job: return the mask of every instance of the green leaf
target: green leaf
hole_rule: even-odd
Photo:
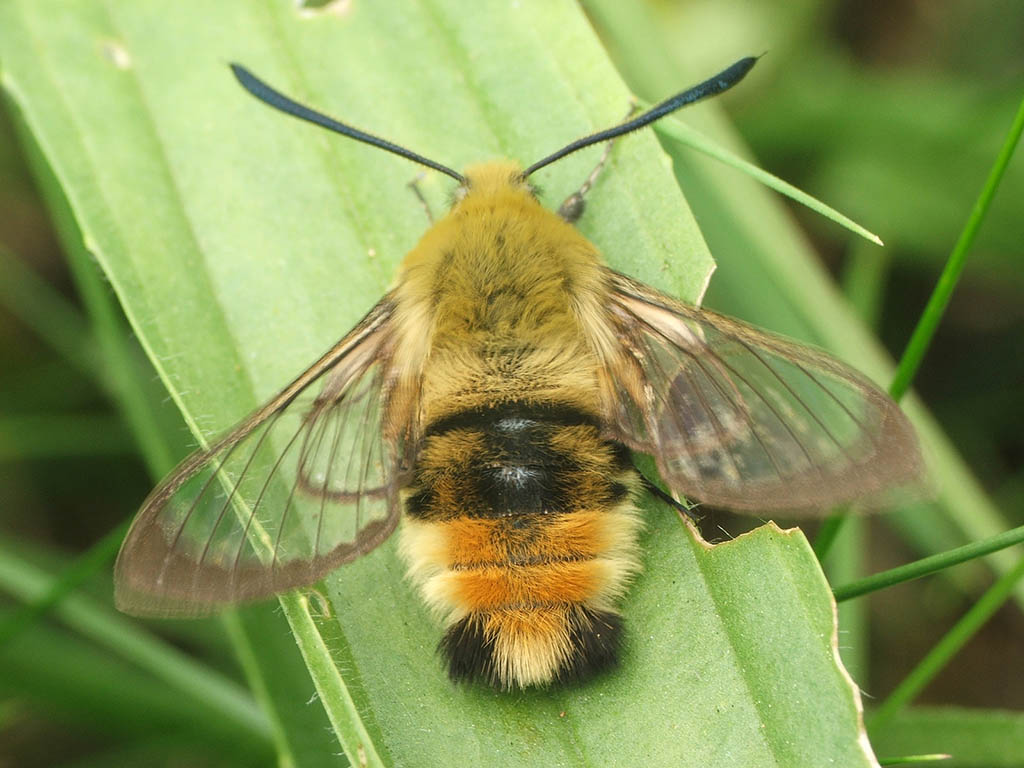
[[[872,740],[880,752],[893,755],[926,752],[944,752],[952,755],[952,760],[940,764],[945,768],[1024,768],[1024,714],[1007,710],[927,707],[920,707],[897,714],[882,727],[871,731]]]
[[[958,67],[871,67],[815,35],[779,57],[787,63],[777,67],[771,82],[771,98],[746,102],[741,118],[743,133],[754,147],[774,147],[779,156],[802,157],[806,165],[805,183],[834,205],[879,228],[894,257],[905,259],[904,267],[937,271],[956,239],[992,161],[996,157],[1020,98],[1019,80],[1012,75],[983,77],[980,84],[972,70]],[[1024,165],[1016,163],[1009,169],[970,260],[971,279],[1019,292],[1024,284],[1024,275],[1019,268],[1020,234],[1017,200],[1024,194]],[[673,38],[682,47],[688,44],[684,28]],[[974,19],[982,19],[981,9],[973,5]],[[777,47],[772,41],[770,56],[775,61]]]
[[[898,400],[908,389],[924,357],[962,273],[969,253],[1024,129],[1024,100],[1022,100],[1004,143],[952,251],[927,305],[900,361],[889,389],[890,393]]]
[[[885,768],[896,765],[915,765],[927,763],[946,761],[950,759],[950,755],[943,753],[931,753],[929,754],[911,755],[883,758],[880,759],[881,765]]]
[[[788,197],[840,225],[872,243],[880,246],[884,245],[879,237],[840,212],[776,176],[760,168],[690,127],[674,116],[660,122],[657,127],[658,132],[666,138],[701,152],[747,175],[779,193]]]
[[[318,701],[316,692],[287,622],[275,604],[268,603],[248,606],[227,612],[223,618],[253,693],[270,721],[280,766],[337,766],[340,746]]]
[[[836,587],[833,592],[838,603],[901,583],[925,576],[1011,546],[1024,542],[1024,525],[998,535],[925,558]]]
[[[1001,576],[940,639],[872,713],[868,722],[875,727],[882,724],[915,698],[935,677],[992,616],[1000,608],[1016,585],[1024,578],[1024,557],[1015,567]]]
[[[303,13],[284,3],[74,4],[20,0],[0,6],[3,82],[66,195],[85,242],[109,278],[141,342],[192,428],[203,438],[224,429],[272,394],[346,331],[384,290],[394,267],[427,225],[406,184],[418,171],[400,160],[289,120],[252,101],[232,80],[225,63],[236,60],[295,97],[456,167],[504,154],[530,162],[574,138],[619,120],[630,98],[574,4],[528,0],[500,10],[440,1],[386,9],[368,4],[336,4],[323,13]],[[864,738],[857,691],[838,663],[833,607],[825,581],[802,535],[768,526],[712,550],[660,505],[649,504],[643,572],[625,602],[627,642],[621,669],[585,686],[509,695],[450,685],[433,652],[441,630],[407,585],[393,543],[329,577],[327,587],[335,619],[314,617],[305,598],[289,595],[282,602],[321,699],[350,761],[397,765],[449,763],[521,765],[586,765],[638,759],[649,766],[876,765]],[[713,263],[655,139],[648,133],[622,140],[592,193],[581,228],[618,268],[685,299],[701,296]],[[584,179],[601,151],[598,147],[537,174],[554,206]],[[423,183],[432,206],[438,208],[447,185],[432,174]],[[281,729],[298,727],[271,716]]]

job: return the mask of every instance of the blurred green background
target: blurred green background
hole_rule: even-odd
[[[648,11],[681,70],[702,76],[747,53],[768,52],[748,82],[727,97],[728,113],[760,165],[843,212],[884,238],[881,250],[796,205],[790,210],[830,271],[845,286],[892,355],[898,357],[994,160],[1024,89],[1024,5],[1017,0],[929,3],[910,0],[855,2],[707,2],[651,2]],[[101,358],[13,123],[0,111],[0,542],[54,572],[128,518],[152,485],[111,395],[91,371]],[[1017,155],[997,196],[915,388],[1012,526],[1024,520],[1024,159]],[[97,763],[148,764],[131,748],[135,737],[158,726],[142,713],[133,722],[114,706],[108,715],[93,697],[70,694],[85,656],[55,676],[51,688],[32,680],[12,648],[0,681],[0,766],[74,764],[104,754]],[[857,680],[870,696],[885,696],[967,607],[979,585],[934,578],[883,591],[870,598],[870,637],[860,643]],[[918,703],[1024,711],[1024,617],[1018,603],[1009,603],[923,693]],[[244,680],[219,623],[171,626],[176,642],[237,681]],[[203,746],[202,729],[183,724],[187,738],[166,740],[166,764],[229,764],[270,759],[264,753],[231,755]],[[882,520],[872,520],[866,532],[867,571],[881,570],[918,557]],[[153,374],[150,393],[182,451],[191,440]],[[707,303],[743,316],[744,302],[712,280]],[[710,515],[703,525],[708,538],[723,538],[739,526],[725,515]],[[86,585],[99,601],[110,602],[108,567]],[[735,272],[743,254],[717,252],[714,233],[707,233],[713,251]],[[67,636],[47,634],[56,659]],[[15,603],[0,595],[5,615]]]

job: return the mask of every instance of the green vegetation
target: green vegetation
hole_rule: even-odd
[[[107,4],[10,1],[0,7],[0,75],[9,119],[0,126],[0,508],[0,745],[19,764],[370,765],[547,765],[795,766],[900,764],[949,753],[942,765],[1024,767],[1024,683],[1005,670],[1020,665],[1023,593],[1019,527],[1024,521],[1022,359],[1021,157],[1008,163],[999,188],[985,177],[1012,152],[1021,119],[1018,48],[1024,13],[991,0],[921,18],[910,3],[891,5],[904,24],[891,27],[843,3],[584,3],[524,1],[499,11],[444,0],[385,9],[366,3],[325,3],[317,10],[243,3]],[[964,273],[939,328],[905,403],[922,439],[935,485],[935,497],[871,519],[853,516],[815,543],[826,573],[802,533],[750,521],[710,511],[700,526],[705,539],[738,538],[711,548],[658,502],[648,504],[644,570],[623,606],[629,638],[622,669],[582,687],[508,695],[450,686],[433,652],[439,629],[406,583],[393,543],[330,576],[317,590],[203,621],[140,623],[113,611],[109,570],[122,529],[150,485],[196,442],[223,430],[278,389],[349,328],[385,288],[393,268],[427,225],[406,184],[418,171],[403,161],[282,118],[241,93],[225,66],[236,59],[292,95],[455,167],[502,154],[531,162],[572,138],[620,119],[631,96],[654,101],[746,54],[769,52],[734,93],[679,115],[679,122],[620,142],[580,225],[615,267],[687,299],[699,297],[715,265],[705,303],[774,330],[827,347],[886,386],[951,252]],[[752,176],[692,149],[696,130],[713,153],[750,159],[883,238],[885,250],[798,206],[792,210],[849,292],[845,300],[778,195]],[[556,205],[587,174],[598,148],[538,173],[547,203]],[[432,209],[443,207],[449,182],[430,173],[422,183]],[[836,636],[831,591],[842,599]]]

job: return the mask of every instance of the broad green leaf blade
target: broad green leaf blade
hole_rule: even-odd
[[[427,225],[406,184],[418,171],[401,160],[314,130],[264,108],[239,90],[225,64],[239,60],[279,89],[454,167],[504,154],[530,162],[578,136],[621,119],[629,96],[573,3],[533,0],[497,11],[449,1],[382,9],[368,4],[344,5],[344,12],[303,15],[285,3],[258,7],[240,2],[112,5],[10,2],[0,8],[3,81],[63,187],[88,245],[106,272],[143,344],[193,429],[203,438],[221,430],[267,398],[338,338],[379,297],[399,259]],[[629,640],[621,669],[585,686],[511,695],[451,686],[433,652],[441,631],[414,596],[391,544],[327,579],[336,620],[314,621],[303,598],[286,597],[287,614],[327,712],[350,759],[394,765],[480,764],[529,765],[593,765],[641,757],[645,765],[876,765],[862,732],[857,692],[837,662],[833,606],[817,565],[802,536],[769,527],[717,549],[707,549],[664,508],[650,507],[644,571],[624,605]],[[581,229],[605,251],[612,265],[686,299],[700,297],[712,268],[709,255],[655,139],[648,132],[623,140],[593,191]],[[580,183],[601,152],[595,148],[538,174],[553,206]],[[447,187],[432,174],[424,183],[436,207]]]

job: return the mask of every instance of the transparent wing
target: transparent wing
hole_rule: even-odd
[[[124,541],[115,569],[116,603],[121,610],[138,615],[191,616],[204,614],[224,605],[257,598],[316,581],[328,571],[373,549],[392,532],[399,516],[398,491],[401,485],[411,410],[395,402],[390,359],[391,302],[386,296],[349,335],[264,407],[254,413],[211,446],[186,458],[148,497]]]
[[[653,455],[665,482],[676,492],[706,503],[742,511],[778,510],[811,513],[853,500],[879,498],[886,490],[915,484],[922,473],[922,463],[914,431],[896,404],[861,374],[822,352],[768,334],[744,323],[679,303],[627,277],[612,272],[609,310],[620,354],[606,383],[606,418],[613,437],[632,448]]]

